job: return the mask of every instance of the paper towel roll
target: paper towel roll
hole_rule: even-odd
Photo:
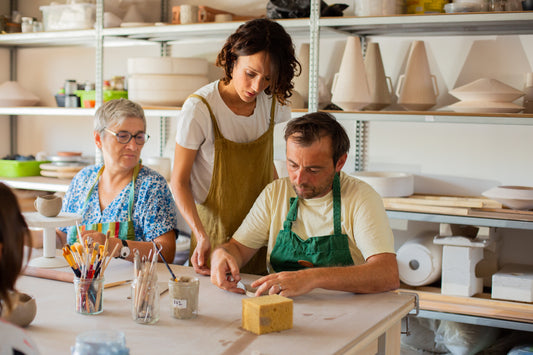
[[[421,286],[430,284],[438,280],[441,276],[442,264],[442,245],[433,244],[434,233],[417,237],[404,243],[397,251],[397,259],[399,270],[399,276],[401,281],[408,285],[415,286]]]

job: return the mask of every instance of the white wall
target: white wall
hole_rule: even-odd
[[[366,169],[404,171],[416,173],[415,192],[461,195],[477,195],[493,186],[505,184],[533,186],[533,126],[369,122],[367,136]],[[533,36],[386,37],[369,38],[380,43],[386,73],[395,85],[404,69],[409,46],[413,39],[425,41],[432,74],[436,75],[440,93],[436,109],[455,102],[447,91],[482,77],[491,77],[519,89],[523,87],[524,73],[533,71]],[[65,79],[90,80],[94,77],[94,49],[89,47],[20,49],[18,55],[18,81],[39,96],[45,106],[54,106],[53,95]],[[59,150],[79,150],[86,154],[94,154],[91,119],[75,117],[21,117],[19,121],[19,154],[33,154],[42,150],[53,153]],[[104,76],[125,75],[127,57],[159,54],[158,46],[105,48]],[[320,74],[329,89],[334,72],[338,70],[346,39],[340,37],[336,39],[327,38],[321,39]],[[503,259],[532,264],[531,258],[524,250],[531,250],[533,243],[532,232],[506,230],[504,234]],[[197,56],[207,58],[212,64],[222,42],[172,45],[172,56]],[[422,230],[438,227],[432,224],[392,221],[398,243]],[[247,1],[251,5],[243,6],[242,1],[226,1],[224,8],[242,15],[257,15],[262,13],[267,1]],[[144,149],[143,156],[158,155],[159,119],[149,119],[149,133],[154,137]],[[47,1],[19,0],[21,12],[40,16],[35,3],[46,5]],[[277,158],[285,157],[281,126],[276,129],[275,154]],[[0,50],[0,79],[6,80],[8,57],[5,50]],[[158,0],[145,2],[150,11],[147,18],[154,19],[159,15]],[[0,154],[5,153],[6,131],[3,127],[5,120],[0,118]],[[190,0],[186,3],[196,3],[221,8],[217,1]],[[351,137],[354,137],[354,122],[343,122]],[[353,148],[345,171],[353,171]],[[169,157],[173,150],[172,133],[165,154]],[[307,38],[294,38],[297,49]],[[105,1],[108,10],[119,3]],[[512,248],[511,245],[524,245],[528,248]],[[181,2],[171,1],[170,7]],[[214,69],[212,79],[217,76]]]

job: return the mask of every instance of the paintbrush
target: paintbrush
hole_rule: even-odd
[[[170,273],[173,278],[173,281],[177,281],[177,279],[175,275],[167,262],[164,257],[161,253],[162,252],[158,249],[154,240],[152,240],[152,242],[154,245],[157,251],[157,252],[163,261]]]

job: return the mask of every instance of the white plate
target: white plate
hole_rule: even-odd
[[[460,101],[456,103],[448,106],[448,108],[456,112],[475,113],[516,113],[522,111],[524,108],[521,106],[508,102],[502,102],[480,101]]]
[[[512,209],[523,210],[528,210],[533,209],[533,187],[523,186],[499,186],[488,190],[482,193],[483,197],[484,196],[502,203],[505,206]]]

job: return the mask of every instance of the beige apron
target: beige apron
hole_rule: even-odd
[[[210,238],[211,250],[228,241],[240,225],[262,190],[273,178],[273,137],[274,127],[275,97],[272,102],[269,128],[263,135],[254,141],[246,143],[238,143],[225,139],[221,133],[214,115],[207,101],[201,96],[194,94],[190,96],[200,99],[205,103],[209,110],[213,126],[215,139],[215,149],[213,173],[210,188],[205,201],[201,204],[197,204],[198,213],[207,234]],[[266,274],[266,247],[262,247],[256,254],[240,271],[244,273]],[[197,244],[196,238],[192,234],[190,252],[191,256]]]

